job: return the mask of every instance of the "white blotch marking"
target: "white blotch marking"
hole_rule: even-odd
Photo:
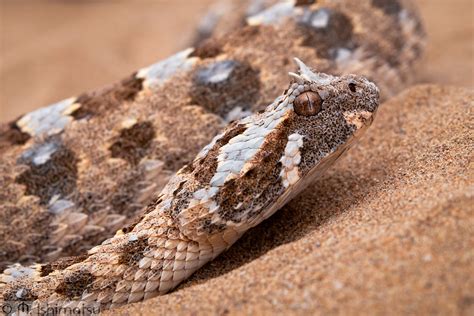
[[[36,148],[32,154],[32,163],[38,166],[43,164],[47,162],[51,157],[51,155],[55,153],[58,148],[58,146],[54,143],[46,143]]]
[[[154,64],[148,67],[140,69],[135,77],[145,79],[143,83],[144,87],[151,88],[156,87],[162,84],[172,76],[179,71],[183,71],[189,69],[196,62],[197,58],[187,58],[193,52],[194,48],[188,48],[168,58]]]
[[[36,265],[28,267],[23,266],[20,264],[16,263],[16,264],[11,265],[6,269],[3,272],[3,274],[0,274],[0,284],[3,283],[9,283],[14,281],[20,278],[34,278],[37,273],[37,267]],[[18,293],[21,294],[23,293]]]
[[[195,206],[197,206],[206,207],[210,213],[216,212],[219,207],[216,202],[212,199],[217,193],[218,192],[218,188],[214,187],[209,187],[211,188],[203,188],[198,190],[193,193],[193,196],[188,206],[184,211],[188,210]],[[186,214],[181,214],[184,215]]]
[[[72,210],[75,205],[72,201],[61,199],[56,199],[55,201],[51,202],[48,208],[48,210],[50,213],[58,215],[59,214],[65,213],[65,211],[69,211]]]
[[[227,114],[225,118],[225,121],[228,122],[234,121],[248,116],[252,114],[252,112],[248,110],[244,110],[241,106],[236,106],[229,112]]]
[[[69,98],[48,106],[29,113],[25,115],[17,121],[17,124],[23,132],[28,133],[33,136],[38,136],[45,135],[50,136],[61,132],[73,119],[69,114],[79,107],[80,105],[73,103],[77,100],[74,96],[73,98]]]
[[[128,129],[135,125],[138,122],[136,118],[127,118],[121,122],[121,128],[124,129]]]
[[[277,24],[282,21],[283,21],[285,17],[289,17],[293,15],[295,10],[293,1],[287,1],[278,3],[259,13],[251,17],[247,18],[247,25],[259,25],[263,24],[266,25],[273,24]]]
[[[219,150],[217,171],[211,180],[210,185],[214,187],[218,187],[223,186],[225,182],[237,177],[250,167],[250,162],[264,142],[267,135],[273,131],[282,120],[285,113],[293,107],[285,107],[277,108],[278,103],[282,98],[278,98],[269,106],[264,114],[253,121],[247,122],[247,128],[243,133],[238,135],[233,138]],[[241,123],[247,120],[245,118]]]
[[[329,14],[327,10],[323,10],[323,9],[315,12],[312,17],[310,23],[314,28],[326,28],[328,24],[329,20]]]
[[[220,186],[224,184],[229,174],[225,172],[217,172],[213,177],[210,182],[210,185],[214,187]]]
[[[230,76],[234,69],[238,66],[237,62],[230,60],[223,60],[225,61],[220,61],[212,64],[202,69],[197,72],[197,79],[202,82],[206,84],[213,83],[217,84],[218,83],[226,81]]]
[[[216,171],[219,173],[220,172],[228,172],[236,174],[240,171],[244,164],[244,162],[243,161],[239,161],[227,160],[222,163],[219,164]]]
[[[26,290],[22,288],[18,290],[15,294],[16,297],[20,299],[21,299],[26,292]]]
[[[292,133],[294,134],[289,135],[287,145],[286,145],[284,154],[280,160],[283,166],[280,175],[282,178],[282,182],[285,188],[296,183],[300,179],[299,175],[298,166],[301,160],[301,155],[299,150],[303,145],[303,136],[297,133]]]
[[[410,21],[411,20],[409,14],[407,10],[401,10],[398,17],[402,23],[406,23]]]
[[[212,188],[212,187],[208,189],[201,189],[193,193],[193,198],[197,200],[206,200],[206,201],[212,198],[218,191],[218,189],[216,188]]]
[[[349,60],[352,54],[351,50],[350,50],[346,48],[338,48],[336,54],[336,62],[341,63],[345,62]]]

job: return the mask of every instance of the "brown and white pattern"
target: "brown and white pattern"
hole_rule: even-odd
[[[294,80],[287,90],[263,111],[232,123],[189,164],[175,174],[136,224],[118,231],[115,236],[88,251],[86,255],[67,260],[71,261],[36,267],[36,271],[24,271],[25,277],[13,275],[22,271],[15,268],[7,271],[10,284],[5,286],[3,298],[10,301],[34,300],[33,309],[46,304],[71,307],[97,306],[107,308],[138,301],[166,293],[203,265],[229,247],[246,231],[274,213],[319,176],[345,152],[370,124],[377,109],[379,100],[379,89],[365,78],[352,75],[337,77],[314,73],[297,59],[301,74],[290,73]],[[293,105],[308,94],[317,95],[323,102],[317,112],[298,114]],[[281,168],[291,168],[285,176],[281,176]],[[352,113],[350,122],[346,119],[348,113]]]
[[[248,229],[272,214],[337,159],[370,123],[378,101],[378,91],[371,83],[357,76],[336,76],[351,72],[369,77],[382,88],[382,97],[389,97],[414,79],[412,69],[423,48],[423,31],[416,11],[410,1],[344,1],[239,1],[227,3],[240,8],[246,6],[253,15],[246,18],[247,24],[224,36],[213,35],[195,48],[185,50],[161,62],[140,70],[116,84],[71,98],[27,114],[15,121],[0,126],[0,184],[2,188],[0,210],[0,269],[5,269],[4,282],[18,281],[4,287],[3,299],[45,302],[97,302],[107,307],[140,300],[166,292],[232,244]],[[296,55],[317,70],[335,75],[315,74],[299,61],[300,75],[292,74],[294,82],[281,94],[288,85],[287,72],[295,70],[291,60]],[[218,24],[229,15],[244,17],[248,12],[226,8],[215,21],[217,33],[222,31]],[[15,263],[38,264],[28,269]],[[260,110],[264,112],[238,120]]]

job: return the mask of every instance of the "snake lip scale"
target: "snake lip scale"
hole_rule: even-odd
[[[374,120],[379,103],[413,81],[413,69],[424,48],[424,32],[415,8],[409,0],[314,1],[226,0],[227,8],[220,8],[200,30],[199,37],[208,37],[195,48],[187,49],[149,67],[143,68],[116,84],[61,101],[52,105],[26,114],[0,128],[0,184],[4,189],[0,206],[0,270],[0,302],[30,302],[35,309],[47,306],[112,308],[167,293],[205,264],[230,247],[248,230],[269,217],[309,186],[358,141]]]

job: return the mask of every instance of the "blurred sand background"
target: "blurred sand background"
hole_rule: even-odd
[[[178,0],[174,1],[146,0],[83,1],[49,0],[0,0],[0,121],[11,120],[26,112],[117,80],[139,68],[157,61],[187,46],[194,28],[212,0]],[[419,75],[420,81],[459,85],[472,87],[474,83],[474,11],[472,0],[418,0],[430,38],[430,43],[425,66]]]
[[[381,108],[370,133],[321,179],[271,218],[247,233],[228,251],[200,270],[170,294],[110,311],[107,315],[157,315],[174,314],[185,315],[286,314],[417,314],[474,315],[474,248],[472,123],[474,98],[474,14],[472,0],[418,0],[430,38],[426,60],[418,76],[420,82],[446,85],[422,85],[405,91]],[[211,1],[64,1],[1,1],[1,58],[0,81],[1,120],[12,119],[24,112],[113,81],[185,47],[197,22]]]

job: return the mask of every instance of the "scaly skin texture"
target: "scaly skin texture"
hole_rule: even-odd
[[[297,59],[301,74],[289,73],[294,79],[289,88],[262,112],[231,123],[202,150],[192,162],[178,171],[163,189],[155,203],[151,205],[137,223],[118,231],[115,236],[90,250],[86,256],[80,257],[66,268],[56,270],[43,277],[18,279],[5,287],[3,298],[10,301],[33,301],[33,308],[40,308],[46,304],[67,307],[96,307],[102,309],[138,301],[166,293],[210,260],[232,245],[244,232],[270,216],[318,177],[344,153],[348,150],[372,122],[379,102],[379,92],[376,86],[363,77],[352,75],[336,77],[320,73],[314,73]]]
[[[228,25],[235,30],[223,37],[226,28],[217,23],[215,34],[193,49],[186,50],[148,68],[144,68],[113,85],[68,99],[60,103],[27,114],[12,122],[0,126],[0,226],[0,271],[17,262],[24,264],[44,263],[34,268],[23,268],[16,266],[5,271],[3,281],[8,282],[17,277],[33,277],[53,275],[89,256],[87,251],[122,228],[127,232],[161,201],[156,196],[177,170],[190,161],[229,121],[265,108],[287,84],[286,72],[294,70],[290,58],[297,56],[319,71],[338,75],[351,72],[370,77],[380,88],[385,99],[413,81],[413,67],[423,51],[424,33],[416,11],[410,1],[365,0],[361,1],[319,1],[315,4],[303,1],[273,5],[274,1],[256,1],[266,3],[248,16],[247,10],[224,10],[219,21],[225,21],[230,15],[240,17],[233,21],[246,21],[247,26]],[[201,184],[211,181],[218,170],[211,166],[199,173]],[[294,180],[294,173],[287,167],[278,175],[289,182]],[[215,197],[223,206],[225,198],[235,198],[231,189]],[[248,1],[229,2],[242,8],[250,7],[257,2]],[[65,286],[59,286],[57,295],[70,294]],[[178,196],[176,202],[182,206],[187,197]],[[222,224],[216,222],[210,227],[222,229]],[[81,283],[73,278],[67,284]],[[355,119],[352,114],[347,114],[347,120]],[[276,9],[285,14],[274,15]],[[299,143],[298,136],[292,142]]]

